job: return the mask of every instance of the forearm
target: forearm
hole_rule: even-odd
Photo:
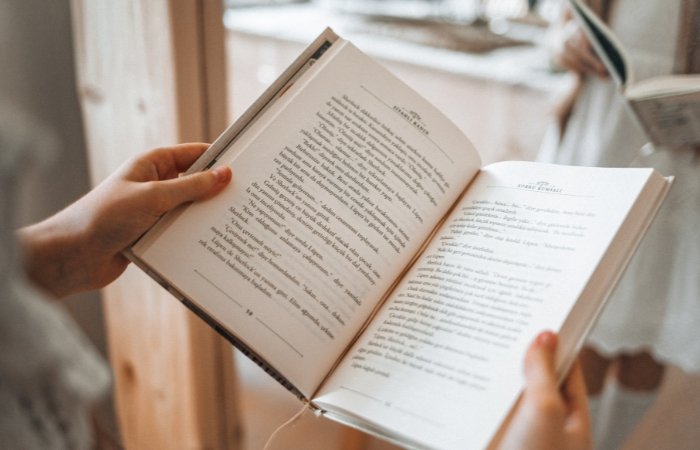
[[[24,265],[29,278],[40,287],[59,298],[73,293],[101,288],[115,280],[126,268],[129,262],[122,252],[158,220],[161,215],[180,204],[210,197],[222,190],[231,180],[231,171],[227,166],[178,178],[179,173],[187,169],[207,148],[208,144],[184,144],[178,146],[154,150],[128,162],[106,180],[75,203],[45,221],[19,230],[18,235],[25,256]]]
[[[32,282],[55,297],[60,298],[81,290],[81,286],[85,285],[86,268],[83,256],[85,246],[89,244],[85,241],[85,227],[76,220],[69,218],[63,211],[39,223],[20,229],[17,233],[24,257],[23,260],[25,271]]]

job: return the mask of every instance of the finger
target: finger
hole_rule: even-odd
[[[567,59],[568,64],[575,66],[575,69],[581,73],[586,72],[591,72],[603,77],[607,76],[607,71],[604,65],[598,57],[587,38],[581,34],[569,40],[565,43],[563,57]]]
[[[172,155],[175,162],[175,166],[179,172],[184,172],[209,148],[210,144],[204,143],[187,143],[185,144],[181,144],[174,146]]]
[[[580,59],[576,57],[569,53],[564,54],[560,55],[558,63],[562,67],[579,74],[585,74],[586,68],[580,61]]]
[[[159,203],[159,208],[164,212],[177,206],[183,203],[205,199],[217,194],[229,183],[232,177],[232,173],[230,168],[226,166],[222,166],[215,169],[196,173],[169,180],[162,181],[157,183],[157,187]]]
[[[563,53],[562,58],[571,69],[579,73],[584,73],[588,71],[588,67],[586,63],[586,56],[584,55],[585,51],[578,45],[574,42],[567,42]]]
[[[588,70],[596,74],[601,77],[606,77],[608,74],[607,69],[594,51],[591,50],[583,52],[582,59]]]
[[[531,344],[526,354],[525,361],[525,375],[528,391],[536,392],[541,391],[557,391],[557,382],[554,364],[555,352],[557,344],[557,336],[553,333],[548,331],[539,334]]]
[[[607,76],[607,70],[605,66],[602,62],[597,53],[590,40],[582,33],[580,37],[580,44],[581,56],[584,62],[589,69],[591,71],[602,77]]]
[[[148,153],[145,157],[156,167],[157,175],[157,179],[163,180],[177,177],[181,173],[186,171],[208,148],[210,144],[202,143],[187,143],[166,147],[158,148]]]
[[[571,442],[579,443],[575,448],[589,449],[593,447],[590,417],[588,408],[585,384],[582,370],[579,362],[577,361],[565,381],[562,389],[565,397],[568,411],[564,424],[564,431],[568,435]]]
[[[568,426],[578,429],[588,429],[590,421],[588,408],[586,387],[580,362],[576,361],[569,374],[565,380],[562,389],[569,412],[568,417]]]

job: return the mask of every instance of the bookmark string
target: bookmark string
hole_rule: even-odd
[[[269,437],[263,449],[264,450],[270,450],[271,446],[277,435],[287,428],[291,428],[294,424],[296,422],[302,417],[308,406],[308,404],[304,403],[299,411],[293,416],[288,420],[275,429]]]

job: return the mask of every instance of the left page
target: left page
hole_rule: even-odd
[[[244,343],[308,397],[313,392],[400,273],[479,168],[479,157],[458,129],[425,100],[353,46],[340,39],[219,158],[218,163],[233,166],[233,184],[213,199],[190,205],[134,246],[135,255]]]

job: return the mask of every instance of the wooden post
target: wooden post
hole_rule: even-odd
[[[211,141],[225,126],[225,63],[221,0],[72,0],[79,93],[83,110],[92,179],[96,184],[113,171],[128,157],[154,147],[189,141]],[[237,449],[240,441],[235,399],[235,383],[231,347],[160,287],[133,267],[118,280],[104,290],[105,308],[110,356],[115,375],[117,411],[125,447],[137,449]]]

